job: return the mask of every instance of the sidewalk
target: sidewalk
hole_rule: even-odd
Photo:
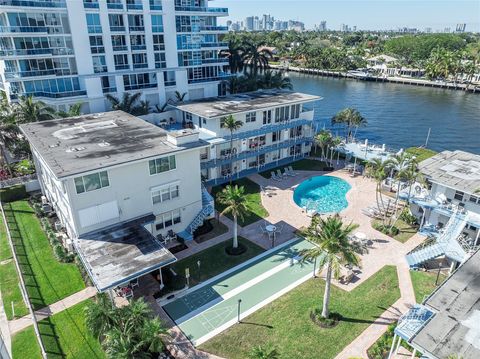
[[[52,315],[63,311],[79,303],[96,295],[98,291],[93,287],[88,287],[63,299],[46,307],[39,310],[35,311],[35,316],[38,322],[39,321],[48,317]],[[16,333],[28,327],[33,324],[31,315],[27,315],[23,317],[16,320],[11,321],[8,323],[11,335],[13,336]]]

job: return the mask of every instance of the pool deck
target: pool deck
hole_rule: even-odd
[[[297,171],[297,176],[288,178],[280,182],[264,178],[256,173],[248,178],[267,188],[272,196],[262,195],[262,203],[269,213],[265,221],[269,223],[283,225],[283,232],[276,237],[275,245],[277,246],[294,238],[294,232],[301,227],[307,227],[311,220],[293,200],[293,191],[302,181],[311,177],[326,174],[346,180],[352,187],[346,196],[349,206],[339,213],[346,223],[351,222],[359,225],[358,231],[366,234],[368,238],[374,240],[373,246],[368,253],[361,256],[362,266],[351,283],[343,284],[333,281],[335,285],[349,292],[386,265],[396,265],[398,274],[401,298],[338,355],[338,359],[356,357],[367,358],[366,351],[387,329],[388,324],[395,320],[411,306],[415,303],[415,299],[408,266],[404,258],[407,253],[423,241],[425,237],[417,233],[405,243],[399,242],[377,231],[371,227],[371,218],[363,214],[361,210],[375,204],[375,181],[359,176],[352,178],[349,173],[338,170],[333,172],[326,173],[317,171]],[[169,347],[177,358],[219,358],[214,355],[197,350],[161,307],[160,308],[153,298],[148,298],[157,313],[171,328],[170,332],[173,336]],[[272,248],[272,243],[267,236],[261,236],[260,225],[264,221],[260,221],[239,229],[240,235],[267,249]],[[204,249],[219,242],[231,238],[231,221],[223,217],[221,219],[229,228],[230,232],[202,244],[197,250]],[[196,250],[188,254],[194,254]]]

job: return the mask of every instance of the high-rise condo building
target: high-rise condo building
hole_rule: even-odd
[[[0,0],[0,84],[13,102],[23,95],[32,95],[59,109],[67,109],[70,104],[83,102],[82,112],[96,112],[108,110],[109,106],[103,95],[110,94],[118,96],[125,92],[141,92],[143,100],[149,101],[150,105],[162,104],[174,96],[174,92],[187,93],[186,100],[215,96],[222,92],[221,80],[227,75],[227,60],[218,57],[218,51],[227,47],[220,37],[227,32],[227,27],[217,25],[217,17],[228,15],[228,9],[209,7],[206,0],[11,0]]]

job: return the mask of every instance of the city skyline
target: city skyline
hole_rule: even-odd
[[[327,21],[328,28],[334,30],[340,30],[344,23],[365,30],[387,30],[406,27],[411,28],[417,28],[422,31],[426,28],[430,28],[434,31],[443,30],[449,27],[453,32],[458,23],[465,23],[467,32],[480,32],[480,2],[472,1],[439,1],[425,0],[418,2],[408,0],[376,1],[364,1],[360,2],[346,1],[323,1],[301,0],[294,3],[283,0],[276,1],[270,0],[255,1],[251,0],[238,1],[228,0],[215,0],[211,6],[229,7],[229,17],[221,20],[242,21],[249,16],[261,16],[266,13],[277,19],[287,20],[295,20],[304,22],[307,29],[312,29],[322,21]],[[350,11],[344,11],[348,5]],[[371,16],[372,12],[376,16]]]

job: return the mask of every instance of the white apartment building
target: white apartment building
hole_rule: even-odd
[[[215,185],[246,176],[250,174],[290,163],[307,155],[310,151],[314,136],[313,123],[314,114],[312,102],[319,100],[319,96],[281,90],[264,90],[190,102],[177,106],[179,121],[190,123],[200,134],[200,138],[207,142],[210,146],[201,149],[201,174],[207,185]],[[231,136],[229,130],[223,127],[223,121],[230,115],[242,122],[242,126],[233,133],[233,150],[230,149]]]
[[[143,120],[120,111],[104,113],[21,125],[21,129],[30,143],[40,185],[44,195],[53,207],[60,221],[98,289],[104,291],[172,262],[176,259],[156,238],[159,234],[166,235],[169,230],[179,233],[190,233],[208,217],[213,214],[213,201],[201,184],[200,175],[200,150],[208,144],[199,139],[197,131],[185,130],[168,132]]]
[[[218,57],[218,51],[227,47],[221,40],[222,34],[227,33],[227,27],[217,25],[217,17],[229,15],[226,8],[209,7],[206,0],[0,0],[0,84],[13,102],[21,95],[32,95],[59,109],[68,109],[68,105],[80,102],[84,104],[81,112],[88,113],[105,111],[110,107],[103,95],[110,94],[118,96],[127,91],[142,93],[142,99],[149,101],[151,106],[165,103],[175,92],[186,93],[189,99],[216,96],[224,92],[220,81],[226,77],[228,60]]]
[[[420,163],[419,168],[427,183],[427,188],[423,188],[420,184],[414,185],[412,189],[406,188],[399,195],[406,199],[410,190],[411,211],[418,218],[421,225],[421,231],[436,238],[435,243],[411,254],[407,259],[413,267],[431,259],[444,255],[456,264],[464,262],[480,245],[480,192],[480,155],[457,150],[458,151],[444,151]]]

